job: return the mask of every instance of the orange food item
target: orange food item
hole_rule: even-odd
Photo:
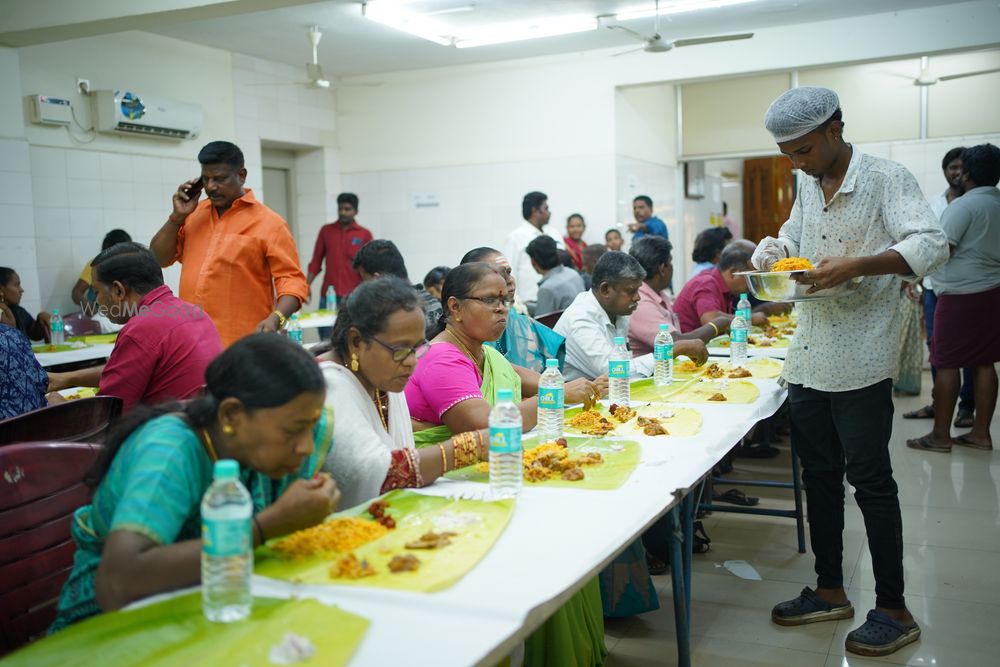
[[[748,370],[742,367],[738,367],[730,372],[728,375],[729,378],[733,378],[737,379],[742,378],[752,377],[752,373]]]
[[[347,552],[383,536],[388,532],[387,528],[373,521],[356,517],[345,517],[333,519],[310,528],[295,532],[279,540],[271,545],[271,549],[280,555],[290,558],[300,558],[320,553]]]
[[[803,270],[810,270],[815,268],[809,259],[798,257],[791,257],[778,260],[771,268],[772,272]]]
[[[338,578],[357,579],[375,575],[377,571],[365,560],[359,560],[352,552],[336,561],[330,568],[329,573],[332,578]]]
[[[726,397],[723,393],[719,392],[712,395],[706,400],[720,402],[727,401]]]
[[[390,572],[397,573],[416,571],[420,565],[420,560],[411,554],[393,556],[388,565]]]

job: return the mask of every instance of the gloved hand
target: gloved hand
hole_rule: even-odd
[[[751,258],[751,262],[756,269],[760,271],[769,271],[775,262],[788,256],[786,248],[784,244],[776,238],[768,236],[761,240],[758,244]]]

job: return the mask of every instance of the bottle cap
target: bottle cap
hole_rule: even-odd
[[[661,331],[665,331],[669,332],[669,324],[663,323],[659,325],[659,330]]]
[[[59,309],[52,309],[51,314],[54,315],[59,315]]]
[[[298,313],[293,313],[290,319],[298,321],[299,317]]]
[[[512,389],[498,389],[496,393],[498,401],[513,401],[513,393]]]
[[[623,337],[619,336],[614,338],[614,345],[624,345],[625,343],[625,338]]]
[[[237,461],[230,459],[223,459],[215,462],[213,472],[214,479],[234,479],[238,477],[239,471],[239,467]]]
[[[559,365],[558,359],[554,358],[547,359],[545,364],[546,368],[554,368],[558,369]]]
[[[749,299],[748,298],[748,294],[746,293],[741,293],[740,295],[740,299],[743,300]]]

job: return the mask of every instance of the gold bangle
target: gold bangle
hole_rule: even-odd
[[[279,329],[283,329],[285,326],[287,321],[287,317],[282,314],[279,310],[275,309],[272,313],[277,316],[279,320]]]
[[[442,474],[446,473],[449,470],[447,462],[446,452],[445,448],[443,444],[439,443],[438,446],[441,454],[442,464]]]
[[[715,336],[721,335],[719,329],[715,323],[710,321],[707,324],[712,327],[715,332]]]

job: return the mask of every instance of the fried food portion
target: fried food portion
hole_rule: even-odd
[[[295,532],[274,543],[270,548],[280,555],[289,558],[298,558],[323,553],[350,551],[387,534],[388,528],[373,521],[357,517],[345,517],[333,519],[310,528]]]
[[[569,425],[588,435],[605,435],[616,428],[612,423],[595,410],[584,410],[579,413],[569,420]]]
[[[411,554],[395,555],[387,565],[391,573],[399,573],[416,571],[420,565],[420,560]]]
[[[609,410],[614,418],[620,422],[624,423],[635,417],[637,413],[636,411],[626,406],[622,406],[615,404],[611,404]]]
[[[389,503],[382,499],[374,501],[370,504],[367,510],[372,517],[376,519],[383,517],[387,508],[389,507]]]
[[[584,478],[584,474],[582,470],[578,467],[574,467],[562,473],[561,478],[568,481],[579,481]]]
[[[662,423],[658,418],[648,418],[640,416],[637,422],[638,426],[642,427],[644,434],[648,436],[669,435],[669,433]]]
[[[720,367],[718,363],[711,363],[705,370],[704,375],[709,378],[714,379],[722,378],[725,373],[725,371]]]
[[[690,373],[697,372],[700,367],[692,360],[689,359],[678,363],[674,364],[674,371],[680,373]]]
[[[723,402],[728,400],[724,394],[719,391],[711,396],[706,400],[711,401]]]
[[[732,370],[728,375],[729,378],[737,379],[744,378],[752,377],[752,373],[744,367],[739,367]]]
[[[814,268],[812,263],[808,258],[794,257],[777,260],[771,268],[772,272],[804,270],[810,270]]]
[[[375,575],[377,571],[365,560],[359,560],[352,552],[334,562],[330,567],[329,574],[331,578],[335,578],[358,579]]]
[[[450,538],[457,536],[457,533],[446,531],[438,533],[431,531],[426,533],[416,540],[405,543],[405,549],[437,549],[451,544]]]

